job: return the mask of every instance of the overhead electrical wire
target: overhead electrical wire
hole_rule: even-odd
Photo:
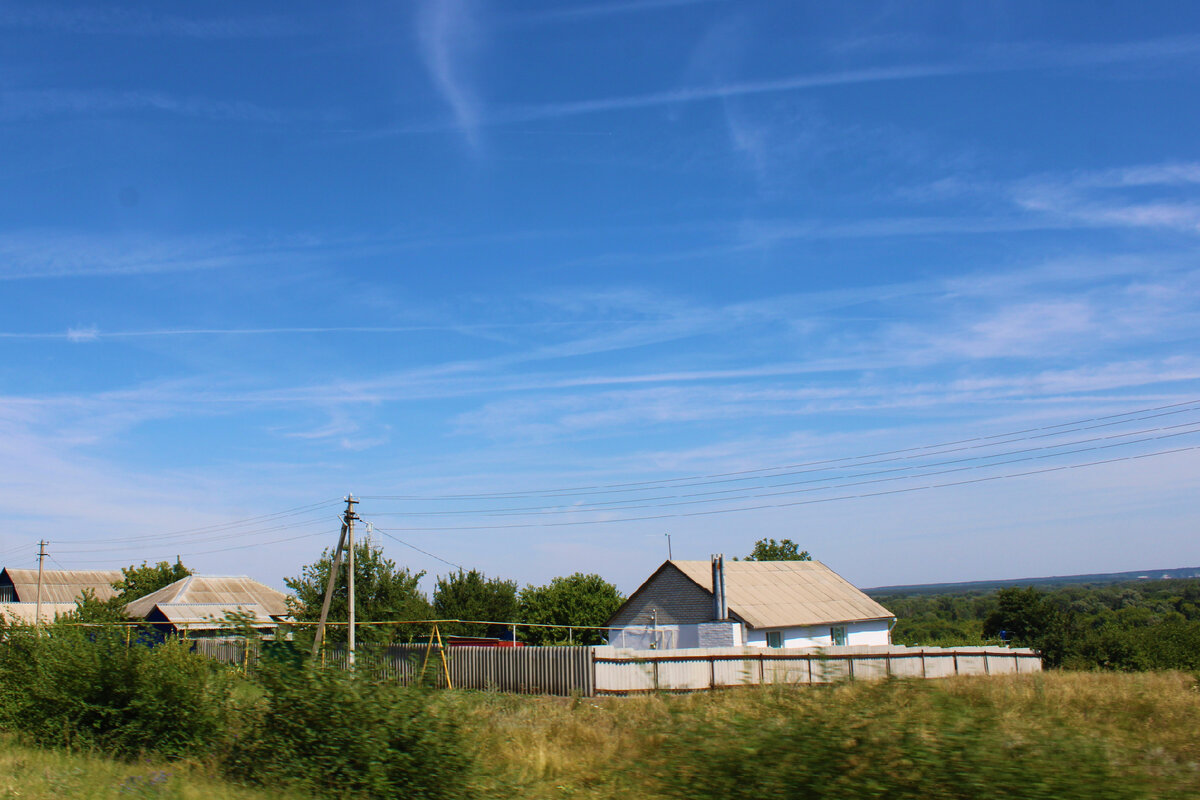
[[[371,522],[371,530],[377,531],[396,542],[441,562],[457,568],[461,570],[465,569],[462,565],[448,560],[399,538],[386,529],[382,528]]]
[[[1121,462],[1200,450],[1200,445],[1167,450],[1033,470],[943,483],[901,488],[861,494],[809,499],[784,503],[761,504],[754,506],[703,511],[683,512],[620,518],[464,526],[417,527],[412,526],[397,529],[406,532],[443,532],[518,529],[526,528],[583,526],[732,513],[846,500],[851,500],[992,481]]]
[[[575,513],[586,511],[624,510],[682,504],[716,502],[711,499],[689,500],[693,498],[710,498],[722,494],[716,501],[765,496],[751,493],[757,490],[826,483],[831,485],[775,494],[796,493],[849,486],[856,483],[832,483],[848,479],[911,472],[932,467],[986,460],[993,463],[979,464],[968,469],[983,469],[1035,458],[1050,458],[1115,447],[1122,447],[1161,439],[1200,433],[1200,422],[1191,422],[1062,443],[989,454],[851,474],[721,490],[625,499],[621,500],[563,505],[429,511],[374,511],[375,516],[439,516],[460,515],[483,516],[516,516],[532,512]],[[1062,448],[1163,431],[1176,431],[1169,434],[1139,438],[1107,445],[1066,450]],[[933,475],[955,470],[920,472],[883,479],[896,480]],[[1040,452],[1045,450],[1059,451],[1030,457],[995,461],[1009,456]],[[687,500],[683,503],[650,504],[662,500]],[[1175,430],[1182,427],[1190,428],[1183,431]]]
[[[713,479],[753,480],[757,477],[741,478],[737,476],[758,476],[770,472],[779,473],[774,478],[789,474],[781,471],[810,467],[825,467],[876,458],[882,460],[865,463],[882,463],[903,458],[882,458],[910,453],[905,458],[917,458],[968,449],[975,449],[1105,427],[1200,410],[1200,398],[1187,401],[1144,408],[1121,413],[1087,418],[1046,426],[1042,426],[921,446],[874,452],[861,455],[818,460],[744,470],[686,476],[677,478],[584,486],[499,492],[428,495],[361,495],[362,500],[455,500],[512,499],[543,496],[548,497],[563,494],[577,496],[593,494],[646,491],[658,488],[679,488],[673,484],[687,486],[689,481],[706,481]],[[969,447],[957,447],[987,442]],[[846,466],[863,466],[859,463]],[[918,451],[937,451],[924,453]]]
[[[166,539],[189,537],[196,533],[217,532],[267,521],[315,512],[341,502],[340,497],[315,503],[257,516],[199,527],[166,532],[105,539],[110,542],[133,543],[152,540],[159,541]],[[73,540],[59,539],[60,543],[88,543],[96,540]]]
[[[553,515],[663,509],[758,500],[900,481],[908,481],[1121,447],[1200,433],[1200,420],[1023,448],[934,461],[927,459],[948,454],[987,449],[1200,411],[1200,399],[923,446],[762,468],[648,481],[564,488],[468,494],[424,495],[360,495],[360,500],[451,501],[516,501],[520,499],[586,497],[607,494],[661,494],[553,505],[509,506],[478,509],[375,511],[370,517],[466,515],[481,517],[524,516],[534,513]],[[460,570],[464,567],[397,537],[396,532],[444,532],[566,527],[733,513],[873,497],[1007,479],[1199,450],[1199,445],[1004,474],[846,495],[637,516],[452,526],[373,528],[391,540]],[[88,562],[71,557],[76,554],[125,552],[149,544],[178,548],[260,537],[282,531],[303,529],[319,523],[327,509],[342,502],[340,497],[228,522],[153,534],[90,540],[58,540],[54,551],[74,563],[111,563],[111,559]],[[244,550],[328,535],[328,529],[286,537],[174,554],[183,557]],[[751,480],[758,484],[674,494],[675,490],[723,484],[742,484]],[[873,464],[914,462],[872,471],[844,472]],[[835,474],[784,482],[777,479],[822,472]]]
[[[320,521],[315,519],[294,523],[249,530],[242,530],[209,536],[198,537],[181,542],[174,542],[171,544],[184,546],[237,539],[273,533],[285,530],[293,530],[308,527]],[[75,541],[68,544],[90,544],[109,545],[98,547],[59,547],[59,552],[76,553],[106,552],[115,551],[125,551],[142,547],[143,543],[131,543],[119,541],[115,544],[111,544],[112,540],[97,539],[90,542]]]

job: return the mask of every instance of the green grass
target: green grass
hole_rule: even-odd
[[[470,795],[482,798],[618,798],[642,797],[735,798],[811,797],[1034,798],[1200,798],[1200,691],[1195,677],[1179,673],[1126,674],[1051,672],[1040,675],[808,687],[750,687],[715,693],[607,698],[535,698],[480,692],[439,693],[430,712],[458,719],[477,762],[470,775]],[[305,797],[268,786],[249,788],[219,778],[217,770],[204,762],[118,761],[87,754],[34,749],[0,738],[0,798],[206,798],[237,800]]]
[[[0,800],[73,800],[77,798],[95,800],[308,800],[305,796],[265,788],[251,789],[222,780],[212,769],[202,764],[158,761],[123,761],[85,753],[41,749],[21,745],[8,737],[0,739]]]

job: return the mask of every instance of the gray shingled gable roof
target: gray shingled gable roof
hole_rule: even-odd
[[[727,605],[731,614],[753,628],[776,628],[895,618],[893,614],[819,561],[725,561]],[[711,561],[667,561],[630,599],[632,599],[666,567],[674,567],[708,593],[712,592]]]

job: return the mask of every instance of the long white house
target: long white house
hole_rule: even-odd
[[[721,556],[711,561],[666,560],[609,619],[609,643],[620,647],[665,649],[718,646],[813,647],[840,645],[888,645],[896,616],[819,561],[725,561]]]

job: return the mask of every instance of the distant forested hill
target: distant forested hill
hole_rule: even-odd
[[[1006,587],[1022,587],[1033,586],[1045,588],[1084,584],[1096,585],[1155,580],[1200,578],[1200,567],[1106,573],[965,582],[886,586],[864,589],[867,594],[877,599],[882,596],[918,594],[957,594],[994,591]]]
[[[898,645],[955,646],[1005,642],[1042,651],[1047,667],[1129,670],[1162,669],[1200,670],[1200,578],[1140,579],[1111,582],[1100,576],[1072,576],[1066,579],[1044,579],[1040,586],[1031,581],[944,585],[937,591],[928,586],[872,589],[868,593],[899,617],[891,636]],[[1196,574],[1199,570],[1163,571]]]

